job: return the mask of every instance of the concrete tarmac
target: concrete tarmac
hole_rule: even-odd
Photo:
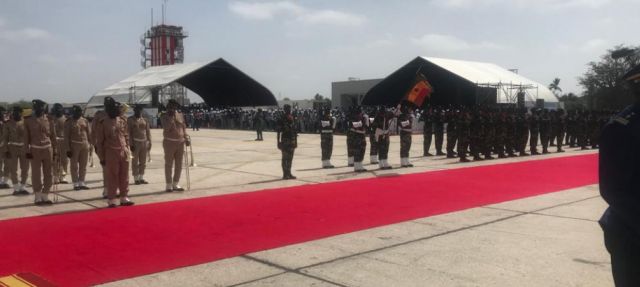
[[[612,286],[610,259],[603,245],[602,233],[596,221],[607,206],[599,195],[597,184],[524,199],[484,206],[326,238],[198,265],[108,283],[103,286],[404,286]],[[422,135],[414,135],[411,156],[414,168],[399,168],[399,137],[392,137],[389,162],[394,165],[394,170],[378,171],[375,165],[366,165],[370,172],[356,174],[347,165],[345,136],[335,136],[332,161],[336,169],[321,169],[319,135],[300,135],[292,170],[298,180],[281,181],[280,155],[275,142],[275,133],[264,132],[265,141],[254,141],[255,131],[202,130],[192,133],[194,159],[197,166],[190,168],[191,190],[187,192],[164,193],[164,165],[160,130],[152,130],[153,146],[145,178],[152,184],[130,186],[131,199],[138,204],[142,204],[299,185],[483,165],[577,155],[598,152],[567,149],[566,153],[465,163],[442,157],[422,157]],[[11,190],[0,190],[0,219],[7,219],[107,207],[102,197],[101,171],[96,157],[95,168],[88,168],[88,183],[93,189],[86,191],[73,191],[71,184],[59,185],[59,203],[49,207],[33,206],[33,196],[17,197],[10,195]],[[181,186],[187,187],[185,173]],[[365,163],[369,163],[368,148]]]

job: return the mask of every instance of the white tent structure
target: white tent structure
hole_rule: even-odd
[[[499,66],[491,63],[467,61],[448,59],[429,57],[420,57],[481,87],[493,87],[497,89],[497,97],[498,103],[508,103],[513,101],[513,98],[518,89],[524,90],[527,95],[527,101],[534,101],[541,98],[546,103],[557,103],[558,100],[548,87],[542,84],[522,76]]]

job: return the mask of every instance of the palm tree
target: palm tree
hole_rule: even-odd
[[[560,79],[556,77],[548,87],[556,97],[557,99],[560,92],[561,94],[562,90],[559,86],[560,82]]]

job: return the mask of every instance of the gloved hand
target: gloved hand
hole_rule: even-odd
[[[28,159],[33,159],[33,157],[32,153],[26,153],[25,157]]]
[[[282,142],[278,142],[277,144],[277,148],[280,150],[282,150],[283,147]]]
[[[136,146],[132,145],[130,147],[131,152],[135,152],[135,147]]]
[[[185,144],[187,147],[191,145],[190,141],[186,140],[188,141],[185,141]]]
[[[151,141],[147,142],[147,149],[150,150],[151,150],[152,146],[151,142],[149,142]]]
[[[71,158],[73,154],[72,151],[67,151],[66,154],[68,158]]]

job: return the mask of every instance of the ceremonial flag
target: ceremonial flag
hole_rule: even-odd
[[[422,106],[425,99],[429,98],[431,93],[433,92],[433,88],[429,83],[424,75],[418,74],[414,85],[410,91],[406,94],[405,100],[412,103],[418,107]]]

